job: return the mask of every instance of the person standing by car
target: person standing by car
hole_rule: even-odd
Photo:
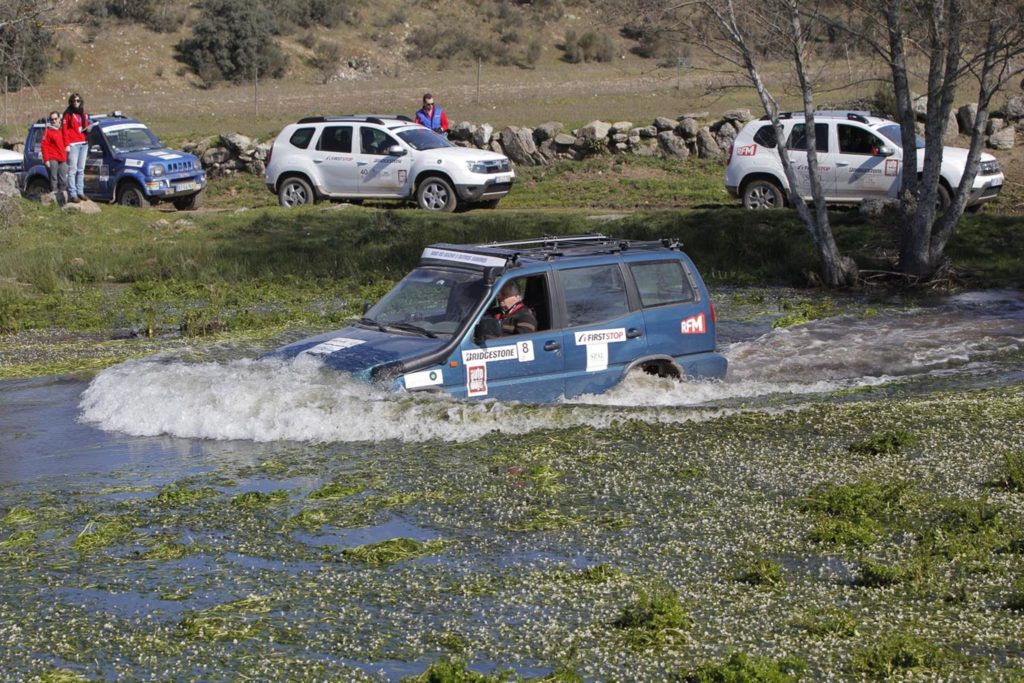
[[[415,118],[418,123],[428,128],[441,135],[448,136],[449,124],[445,111],[441,108],[435,106],[434,99],[431,93],[426,93],[423,97],[423,107],[415,113]]]
[[[84,193],[84,171],[88,152],[87,135],[92,126],[90,119],[84,110],[84,103],[79,93],[73,93],[68,99],[68,106],[63,115],[61,125],[66,146],[68,170],[68,202],[80,202],[85,200]]]
[[[61,124],[61,115],[53,110],[48,116],[47,123],[41,142],[41,153],[44,164],[47,168],[51,191],[55,193],[60,192],[59,200],[63,202],[63,194],[68,188],[67,148]]]

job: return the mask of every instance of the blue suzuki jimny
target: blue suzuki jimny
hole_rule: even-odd
[[[89,147],[84,176],[84,192],[89,199],[145,208],[158,202],[172,202],[179,210],[191,210],[199,205],[200,195],[206,184],[206,178],[200,161],[196,156],[164,146],[145,124],[116,113],[90,117],[94,125],[88,136]],[[23,179],[24,193],[28,196],[40,195],[50,191],[47,169],[42,160],[41,144],[46,122],[42,119],[29,128],[25,144]]]
[[[727,360],[716,351],[716,316],[709,294],[695,266],[675,241],[624,241],[596,234],[525,241],[467,245],[435,244],[423,250],[418,266],[352,326],[285,346],[267,355],[287,359],[308,356],[320,359],[326,366],[399,391],[441,391],[460,398],[493,398],[543,402],[606,391],[633,370],[674,377],[724,377]],[[505,336],[494,314],[495,296],[513,281],[538,322],[536,331]]]

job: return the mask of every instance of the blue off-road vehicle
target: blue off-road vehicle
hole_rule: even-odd
[[[285,346],[267,355],[291,360],[303,355],[323,360],[324,365],[395,390],[445,392],[459,398],[495,398],[539,402],[604,392],[634,370],[671,377],[723,377],[728,361],[716,351],[716,315],[708,292],[694,264],[675,241],[625,241],[596,234],[525,241],[468,245],[434,244],[423,250],[418,266],[352,326]],[[495,295],[513,281],[537,320],[536,332],[501,336],[501,326],[493,316]]]
[[[88,135],[89,148],[84,175],[84,191],[86,196],[94,201],[113,202],[126,206],[147,207],[158,202],[171,202],[179,210],[190,210],[198,207],[201,194],[206,185],[206,178],[200,161],[196,156],[166,147],[145,124],[116,113],[89,117],[94,124]],[[50,192],[49,176],[41,155],[41,143],[46,123],[43,118],[29,127],[24,152],[23,191],[28,196],[36,196]]]

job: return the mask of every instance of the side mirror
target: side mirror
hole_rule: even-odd
[[[474,333],[473,342],[479,345],[488,339],[502,336],[501,324],[496,318],[489,316],[485,316],[480,321],[475,328]]]
[[[403,156],[407,154],[407,150],[399,145],[394,145],[389,148],[387,152],[388,156]]]
[[[371,301],[367,300],[363,302],[362,312],[364,316],[368,312],[371,307]]]
[[[877,156],[889,157],[895,155],[896,151],[894,147],[886,145],[878,148]]]

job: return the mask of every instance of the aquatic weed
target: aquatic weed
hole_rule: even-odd
[[[9,526],[33,524],[37,518],[35,511],[30,508],[21,505],[11,508],[7,513],[0,521],[0,525]]]
[[[362,484],[339,482],[330,482],[309,494],[308,498],[312,500],[328,500],[344,498],[360,493],[365,490],[366,486]]]
[[[772,560],[762,558],[742,563],[738,568],[735,574],[735,581],[754,586],[778,586],[784,583],[781,564]]]
[[[797,657],[787,657],[777,660],[766,657],[753,658],[743,652],[733,652],[725,662],[703,664],[685,676],[684,681],[688,683],[794,683],[799,680],[808,667],[806,661]]]
[[[893,566],[869,559],[862,559],[858,571],[853,581],[854,585],[867,588],[883,588],[899,584],[905,579],[906,573],[902,568]]]
[[[1024,492],[1024,451],[1015,451],[1004,455],[994,479],[994,485],[1011,491]]]
[[[220,493],[216,490],[208,487],[196,488],[175,484],[167,487],[160,491],[153,499],[154,504],[164,507],[178,508],[191,506],[209,499],[218,497]]]
[[[500,683],[510,680],[511,673],[499,673],[493,676],[475,672],[469,669],[465,660],[457,656],[444,656],[430,665],[422,674],[403,678],[402,683]]]
[[[800,628],[813,636],[848,637],[856,636],[858,632],[857,620],[850,612],[840,608],[828,607],[810,609],[791,622],[793,626]]]
[[[635,647],[644,649],[672,645],[681,642],[692,625],[692,620],[675,591],[666,587],[656,587],[648,591],[642,591],[634,602],[623,609],[619,617],[612,622],[612,626],[625,631],[627,641]]]
[[[914,444],[917,440],[913,434],[904,430],[888,430],[873,434],[862,441],[849,444],[848,449],[851,454],[868,455],[890,455],[900,453],[904,448]]]
[[[38,683],[88,683],[89,679],[66,669],[56,669],[45,672],[33,680]]]
[[[80,553],[87,554],[95,552],[107,547],[126,543],[136,537],[134,520],[126,518],[119,517],[105,521],[90,520],[72,543],[72,547]]]
[[[940,672],[953,657],[948,650],[915,636],[904,633],[898,633],[883,638],[875,643],[854,653],[849,666],[851,673],[864,675],[877,680],[886,679],[903,671],[923,672],[927,671]]]
[[[266,630],[267,625],[263,619],[253,615],[263,615],[270,612],[269,598],[261,596],[250,596],[239,600],[217,605],[207,609],[186,615],[178,624],[178,628],[184,637],[195,640],[209,641],[240,640],[253,637]]]
[[[269,493],[265,493],[260,491],[251,491],[236,495],[230,501],[231,506],[237,509],[244,510],[254,510],[263,509],[280,504],[288,500],[290,494],[285,490],[278,490]]]
[[[446,545],[445,541],[439,540],[420,541],[408,538],[394,538],[377,543],[364,545],[346,549],[341,553],[345,558],[357,561],[372,566],[380,566],[440,552]]]
[[[1011,591],[1004,604],[1004,608],[1016,611],[1024,611],[1024,576],[1016,580]]]

